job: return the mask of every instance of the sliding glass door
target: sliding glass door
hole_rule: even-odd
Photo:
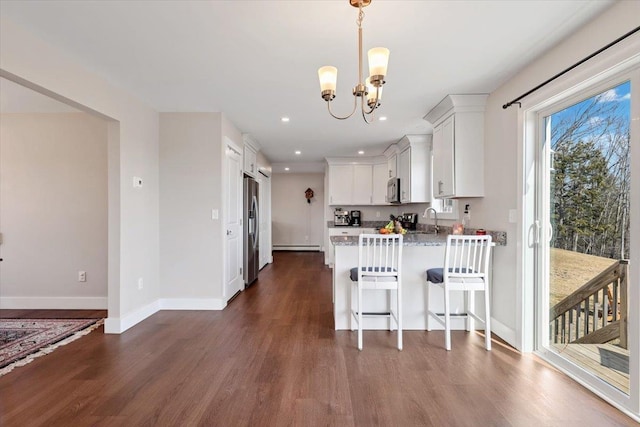
[[[538,326],[547,332],[542,341],[546,348],[625,394],[629,395],[629,357],[627,329],[630,228],[631,215],[630,208],[630,81],[624,81],[569,105],[561,105],[541,117],[541,125],[544,130],[541,151],[541,175],[540,213],[542,278],[544,310],[548,315]]]
[[[528,229],[528,247],[525,258],[531,260],[533,292],[535,303],[535,347],[538,354],[620,408],[637,414],[640,407],[639,342],[638,298],[640,279],[637,267],[640,212],[640,146],[639,136],[640,72],[637,67],[595,84],[562,99],[558,96],[543,107],[528,112],[530,159],[535,178],[530,181],[534,190],[528,193],[524,207],[533,206]]]

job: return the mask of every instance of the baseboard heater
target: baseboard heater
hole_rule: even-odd
[[[276,251],[320,251],[320,246],[318,245],[273,245],[273,250]]]

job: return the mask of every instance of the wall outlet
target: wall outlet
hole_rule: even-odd
[[[134,188],[138,188],[143,186],[143,181],[141,177],[138,177],[134,176],[133,179],[133,186]]]
[[[517,210],[515,209],[510,209],[508,214],[509,218],[509,223],[517,223]]]
[[[379,218],[381,215],[380,211],[376,211],[376,218]]]
[[[81,282],[86,282],[86,272],[84,271],[79,271],[78,274],[78,281]]]
[[[139,278],[138,281],[138,290],[142,290],[143,288],[143,278]]]
[[[212,219],[215,220],[219,219],[219,210],[217,209],[212,209]]]
[[[305,236],[305,241],[309,241],[309,236]]]

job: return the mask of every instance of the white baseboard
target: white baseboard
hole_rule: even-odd
[[[216,298],[167,298],[165,299],[160,299],[159,302],[161,310],[221,310],[226,307],[226,303],[224,300]]]
[[[107,297],[6,297],[4,296],[0,298],[0,309],[31,309],[72,310],[81,309],[106,310],[108,306]]]
[[[516,331],[503,324],[492,317],[491,320],[491,329],[492,333],[496,335],[513,347],[518,349]]]
[[[112,334],[120,334],[154,314],[160,310],[160,306],[159,299],[153,302],[120,318],[109,317],[105,320],[104,327],[105,333]]]
[[[227,305],[222,299],[212,298],[169,298],[167,299],[159,299],[123,317],[119,318],[108,317],[104,322],[105,333],[114,334],[120,334],[161,310],[222,310]]]
[[[273,248],[274,251],[320,251],[320,246],[318,245],[274,245]]]

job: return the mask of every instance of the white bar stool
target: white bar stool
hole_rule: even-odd
[[[358,349],[363,350],[363,317],[389,317],[389,329],[392,330],[392,324],[391,319],[395,320],[397,328],[397,348],[402,351],[402,306],[401,273],[403,236],[399,234],[384,235],[380,234],[360,234],[359,239],[359,257],[358,266],[351,269],[350,276],[353,283],[351,291],[352,309],[352,317],[358,326]],[[367,290],[387,290],[390,296],[395,295],[395,311],[391,309],[391,301],[388,312],[364,312],[363,303],[363,293]],[[356,308],[353,307],[353,301],[356,301]]]
[[[444,268],[435,268],[427,270],[427,286],[426,292],[427,308],[427,316],[431,316],[445,327],[445,350],[451,350],[451,334],[450,291],[462,291],[466,293],[466,312],[455,316],[466,316],[466,330],[471,331],[474,327],[473,318],[485,324],[485,345],[487,350],[491,350],[489,261],[492,244],[492,239],[490,235],[475,236],[465,235],[448,235],[444,263]],[[436,313],[429,308],[430,285],[438,286],[444,290],[444,313]],[[474,300],[473,293],[477,291],[484,291],[485,315],[482,319],[473,312]],[[427,330],[430,331],[429,321],[427,317]]]

